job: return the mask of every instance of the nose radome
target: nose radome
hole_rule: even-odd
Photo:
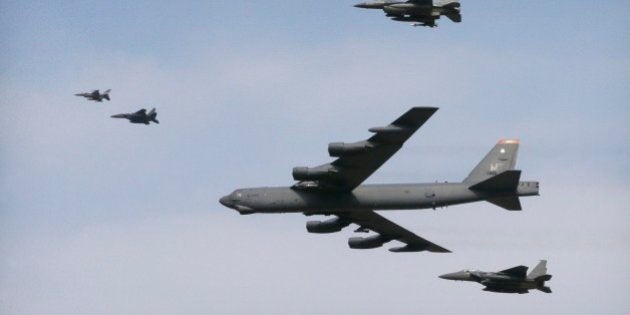
[[[221,198],[220,198],[219,202],[223,205],[230,208],[231,204],[229,200],[229,194],[228,196],[224,196]]]
[[[445,274],[439,276],[439,278],[449,280],[461,280],[464,278],[464,274],[461,272],[457,272],[453,273],[449,273]]]

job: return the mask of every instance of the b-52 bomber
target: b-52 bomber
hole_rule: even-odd
[[[109,93],[111,92],[111,89],[107,89],[103,94],[100,94],[99,90],[95,90],[90,93],[80,93],[74,95],[76,96],[84,97],[90,100],[100,102],[104,99],[110,101]]]
[[[377,232],[369,237],[351,237],[348,242],[350,249],[366,249],[379,247],[395,239],[407,245],[401,247],[391,248],[391,252],[450,252],[444,248],[420,237],[378,214],[373,210],[426,209],[473,202],[484,200],[509,210],[521,210],[519,196],[538,196],[539,182],[520,182],[521,171],[514,169],[519,141],[515,140],[501,140],[461,183],[395,184],[360,185],[364,181],[401,148],[404,144],[438,109],[424,106],[411,109],[387,126],[368,129],[375,135],[366,140],[353,143],[331,143],[328,147],[329,156],[338,158],[335,161],[312,168],[306,167],[294,167],[292,174],[297,183],[290,187],[269,187],[238,189],[220,199],[220,203],[243,214],[262,213],[282,213],[293,212],[307,215],[326,215],[335,217],[324,221],[309,221],[306,225],[307,231],[313,233],[326,233],[339,232],[353,222],[360,227],[354,232]]]
[[[503,293],[515,293],[522,294],[529,293],[529,290],[536,289],[546,293],[552,293],[551,289],[545,285],[545,281],[548,281],[553,277],[547,273],[546,264],[546,260],[541,260],[539,264],[527,275],[528,267],[522,265],[498,272],[486,272],[475,270],[463,270],[458,272],[441,275],[440,278],[449,280],[466,281],[472,281],[477,282],[485,286],[484,291]]]
[[[122,114],[113,115],[110,117],[115,118],[123,118],[127,119],[132,123],[140,123],[148,125],[152,122],[159,124],[159,122],[156,118],[157,114],[154,107],[148,114],[144,108],[134,113]]]
[[[461,22],[460,1],[443,1],[435,5],[432,0],[411,0],[407,1],[385,0],[378,0],[376,1],[356,4],[355,7],[369,9],[382,9],[392,20],[404,22],[410,22],[414,26],[420,26],[437,27],[436,21],[443,15],[446,16],[454,22],[458,23]]]

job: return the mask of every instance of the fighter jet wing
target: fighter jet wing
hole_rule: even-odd
[[[136,112],[132,114],[138,116],[140,115],[145,116],[146,114],[146,109],[143,108],[143,109],[136,111],[138,112]]]
[[[294,179],[300,181],[294,188],[315,188],[327,191],[345,192],[351,191],[359,185],[373,173],[401,148],[405,141],[411,137],[437,110],[437,108],[427,107],[416,107],[411,109],[387,126],[371,128],[368,130],[376,134],[366,140],[353,143],[333,143],[329,145],[329,154],[339,158],[331,163],[318,166],[314,168],[297,167],[292,170]]]
[[[499,272],[499,273],[508,275],[512,276],[525,278],[528,268],[527,266],[521,266],[523,265],[519,266],[504,270]]]
[[[391,248],[390,251],[395,252],[409,252],[426,251],[444,253],[449,253],[450,251],[425,239],[422,238],[380,215],[373,211],[353,211],[337,214],[341,219],[353,222],[363,228],[371,230],[379,234],[384,243],[392,240],[396,240],[408,244],[403,247]]]

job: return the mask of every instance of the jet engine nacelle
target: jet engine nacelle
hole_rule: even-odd
[[[322,168],[297,167],[296,167],[294,167],[292,173],[294,180],[300,181],[305,180],[305,181],[312,180],[317,180],[322,179],[329,178],[335,175],[337,171],[334,167]]]
[[[371,147],[366,143],[351,143],[335,142],[328,145],[328,152],[331,157],[339,157],[359,154],[367,151]]]
[[[366,238],[360,237],[353,237],[349,238],[348,243],[350,248],[357,249],[370,249],[380,247],[386,242],[380,235],[374,235]]]
[[[311,233],[317,233],[321,234],[326,233],[332,233],[341,231],[344,228],[349,225],[349,222],[346,222],[338,218],[334,218],[324,221],[308,221],[306,225],[307,231]]]

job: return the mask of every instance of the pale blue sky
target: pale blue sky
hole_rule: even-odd
[[[0,3],[0,267],[0,314],[274,313],[403,313],[460,314],[469,310],[491,314],[628,313],[629,265],[630,113],[630,23],[625,15],[630,7],[626,1],[466,1],[462,4],[463,22],[457,25],[444,18],[436,29],[416,28],[386,20],[381,12],[353,8],[351,1],[134,2],[112,1],[4,1]],[[460,181],[500,137],[514,137],[522,140],[518,164],[524,179],[541,181],[541,197],[523,199],[524,212],[508,212],[484,202],[434,211],[393,211],[383,215],[454,252],[450,254],[392,254],[385,248],[359,252],[346,248],[351,229],[332,235],[309,235],[303,227],[308,218],[298,214],[241,216],[217,203],[218,198],[238,187],[292,184],[291,167],[328,162],[327,142],[360,140],[369,136],[367,128],[388,123],[411,106],[437,106],[441,109],[399,152],[367,182]],[[521,264],[530,265],[548,258],[554,293],[516,296],[485,293],[478,284],[447,282],[436,275],[465,268],[497,270]],[[157,107],[161,125],[139,126],[108,118],[112,114],[144,108]],[[90,104],[72,94],[98,88],[112,88],[112,102]]]

